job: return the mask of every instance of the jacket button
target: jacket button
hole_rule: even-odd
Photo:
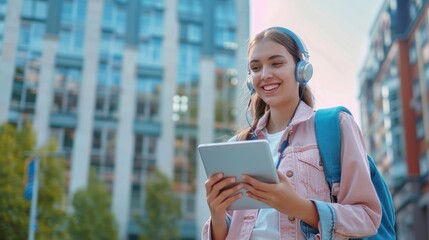
[[[288,220],[292,222],[295,221],[295,217],[289,216],[288,215]]]
[[[292,170],[288,170],[286,173],[286,176],[290,178],[294,175],[293,171]]]
[[[320,159],[319,164],[319,166],[323,166],[323,163]]]

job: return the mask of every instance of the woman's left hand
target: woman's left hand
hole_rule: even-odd
[[[257,200],[265,203],[274,208],[278,211],[291,216],[296,216],[299,214],[299,210],[302,205],[303,201],[310,201],[297,194],[288,180],[284,175],[277,170],[277,172],[279,179],[279,183],[275,184],[265,183],[258,180],[248,175],[242,175],[244,189],[247,191],[246,194],[247,196]]]

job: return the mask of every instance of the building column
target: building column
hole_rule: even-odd
[[[77,127],[75,131],[75,136],[72,156],[71,173],[71,180],[69,190],[69,199],[71,200],[74,194],[78,189],[86,187],[88,179],[92,141],[96,87],[99,61],[99,51],[101,30],[101,24],[103,9],[103,0],[88,0],[87,13],[85,23],[85,30],[83,56],[84,61],[82,79],[80,87],[78,105],[78,114]]]
[[[0,124],[8,123],[8,117],[12,93],[13,82],[15,70],[15,65],[17,48],[19,36],[20,28],[20,18],[22,6],[22,0],[8,0],[7,3],[6,13],[4,25],[4,39],[2,47],[2,51],[0,57]]]
[[[55,58],[57,51],[59,42],[57,36],[47,35],[44,40],[43,50],[42,54],[41,63],[41,67],[40,80],[38,86],[35,113],[34,118],[33,127],[37,134],[37,147],[41,147],[46,144],[49,139],[50,133],[50,115],[53,98],[53,89],[55,73]]]
[[[59,43],[58,34],[59,36],[62,4],[62,0],[48,0],[48,11],[46,33],[44,38],[41,61],[40,79],[38,85],[35,112],[33,122],[33,127],[37,134],[37,147],[41,147],[46,144],[50,136],[50,116],[53,99],[53,90],[55,74],[55,62]]]
[[[134,132],[136,87],[136,80],[137,56],[138,50],[134,47],[126,46],[124,50],[122,68],[120,100],[119,105],[119,119],[117,131],[117,136],[115,154],[114,184],[113,187],[113,199],[112,204],[113,212],[119,224],[119,239],[123,240],[127,239],[127,233],[130,208],[131,192],[132,174],[134,150]]]
[[[198,99],[198,144],[211,143],[214,141],[215,105],[215,62],[213,56],[204,56],[201,60],[199,88],[200,97]],[[207,204],[205,192],[205,181],[207,177],[200,155],[196,153],[197,158],[196,162],[197,168],[197,181],[196,204],[196,224],[197,230],[196,234],[197,239],[199,238],[201,229],[209,217],[210,213]]]
[[[418,147],[415,143],[416,135],[416,131],[415,114],[413,109],[411,108],[410,101],[412,98],[412,81],[410,76],[410,72],[408,68],[409,64],[408,49],[408,41],[401,40],[403,41],[398,41],[399,47],[399,72],[401,91],[402,117],[403,121],[404,135],[404,142],[405,148],[406,158],[408,169],[407,175],[412,177],[420,175],[419,168],[419,160]]]
[[[157,144],[157,155],[156,166],[162,173],[167,175],[169,179],[173,179],[174,173],[173,163],[174,159],[175,124],[172,118],[173,112],[172,106],[173,102],[173,97],[176,92],[177,66],[179,43],[177,12],[177,0],[165,0],[164,3],[165,8],[164,17],[165,18],[164,23],[169,25],[164,27],[163,58],[164,73],[162,85],[160,110],[161,108],[161,119],[162,129],[160,137]]]
[[[247,87],[246,82],[248,69],[247,62],[247,45],[250,33],[249,32],[249,1],[245,0],[236,0],[237,8],[237,49],[236,53],[237,67],[237,72],[238,84],[236,88],[236,96],[234,109],[234,113],[236,126],[240,127],[247,126],[246,116],[247,112],[246,109],[248,102],[250,98],[250,92]]]

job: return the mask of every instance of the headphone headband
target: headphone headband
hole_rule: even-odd
[[[308,61],[310,56],[309,55],[308,51],[304,43],[301,39],[300,37],[290,30],[286,28],[276,26],[278,27],[272,27],[271,29],[279,31],[290,37],[294,40],[298,47],[300,51],[302,56],[302,60],[304,60]]]

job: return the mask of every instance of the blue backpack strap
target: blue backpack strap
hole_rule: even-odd
[[[344,107],[341,106],[337,107],[318,110],[315,116],[315,123],[316,137],[320,154],[323,162],[325,173],[325,177],[331,191],[331,196],[334,200],[332,185],[335,183],[339,183],[341,178],[341,168],[340,164],[341,154],[341,132],[339,114],[342,111],[351,115],[350,111]],[[376,191],[382,207],[382,217],[380,226],[376,235],[364,239],[373,240],[396,239],[395,227],[395,211],[392,198],[389,189],[377,168],[372,158],[368,155],[367,157],[370,169],[371,179]]]
[[[322,159],[325,173],[325,177],[331,191],[331,196],[333,193],[333,183],[339,183],[341,178],[341,166],[340,162],[341,156],[341,132],[339,114],[342,111],[346,112],[351,114],[349,110],[341,105],[337,107],[322,109],[317,110],[315,116],[315,124],[316,138],[321,159]]]

